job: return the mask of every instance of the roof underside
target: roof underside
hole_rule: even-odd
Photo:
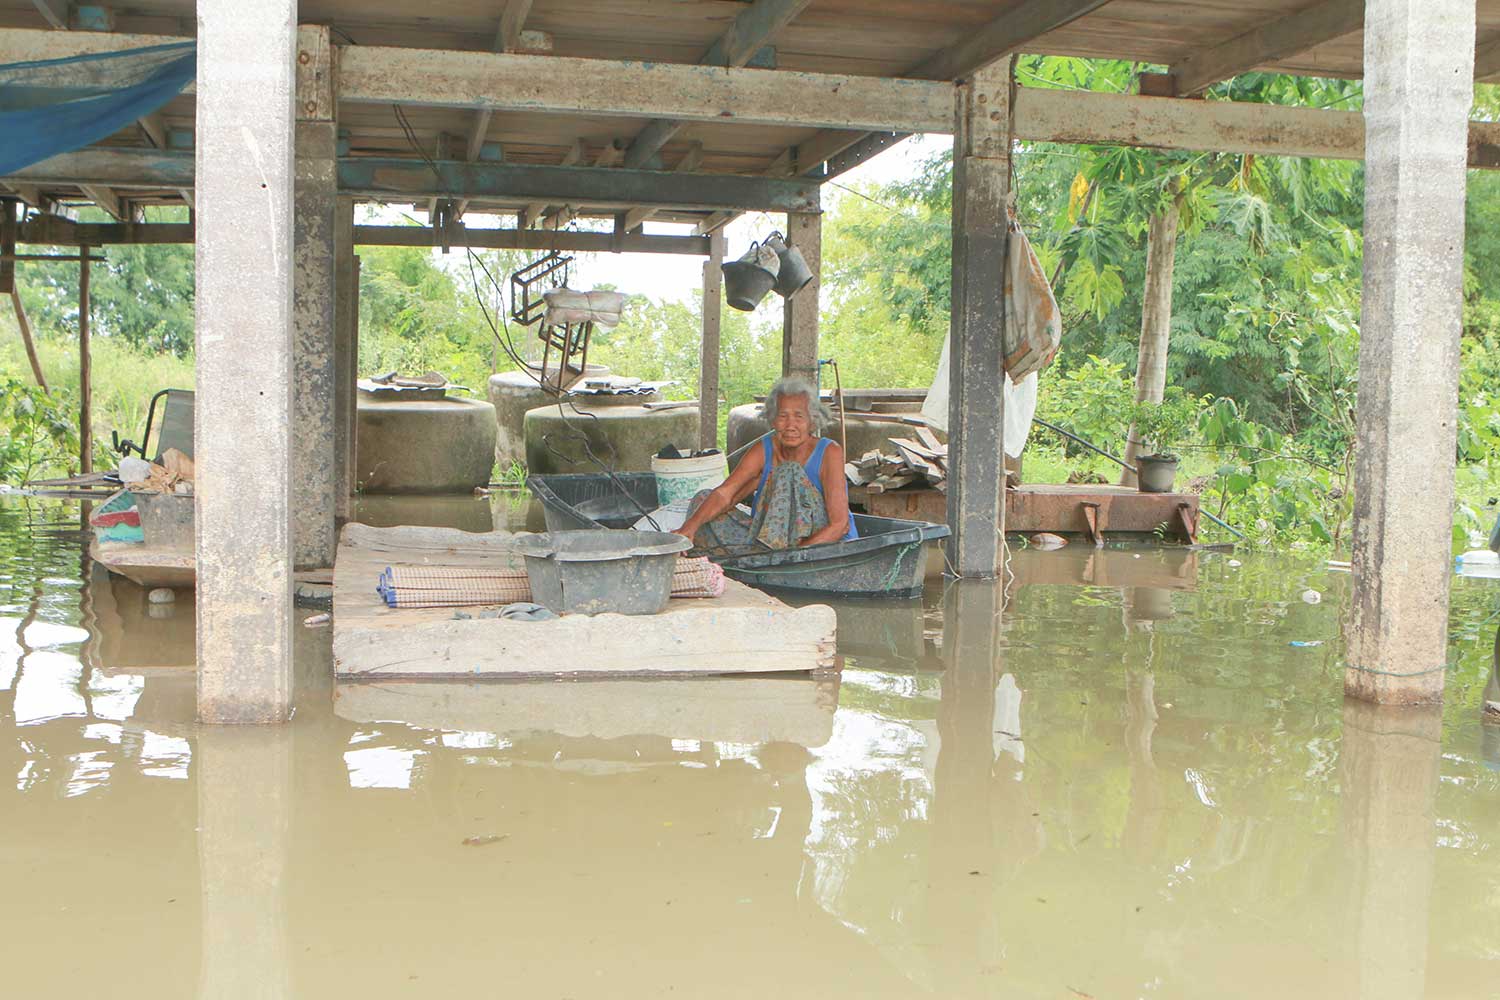
[[[888,77],[902,77],[1027,4],[1027,0],[812,0],[769,39],[778,69]],[[1033,38],[1021,48],[1026,53],[1120,59],[1170,67],[1320,3],[1308,0],[1109,0],[1072,21]],[[525,8],[524,29],[553,55],[696,64],[751,3],[741,0],[536,0]],[[334,27],[336,41],[347,44],[483,51],[495,50],[505,0],[301,0],[300,20]],[[559,164],[576,155],[579,165],[610,165],[648,123],[643,119],[495,112],[479,134],[507,163]],[[686,126],[663,147],[651,167],[669,170],[701,155],[698,172],[764,174],[786,163],[786,152],[813,139],[813,129],[703,123]],[[352,155],[413,156],[414,152],[390,106],[341,106],[338,119]],[[1334,36],[1258,69],[1306,75],[1358,78],[1362,72],[1362,31]],[[424,151],[462,160],[475,144],[477,112],[412,106],[405,113]],[[115,32],[189,36],[197,30],[192,0],[149,0],[113,6]],[[48,28],[38,2],[0,0],[0,28]],[[1500,39],[1500,0],[1478,0],[1478,33],[1481,46]],[[194,127],[192,97],[178,97],[163,111],[160,124],[187,134]],[[151,144],[144,128],[131,127],[100,145],[139,146]],[[178,192],[132,190],[127,195],[138,204],[179,201]],[[66,200],[96,200],[77,188],[43,192]],[[467,210],[517,210],[521,205],[472,203]],[[691,220],[695,213],[656,212],[653,218]],[[578,206],[583,214],[608,214],[613,206]]]

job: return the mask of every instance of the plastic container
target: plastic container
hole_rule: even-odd
[[[722,452],[698,457],[674,459],[653,457],[651,461],[651,470],[656,478],[657,501],[660,506],[666,506],[680,500],[690,499],[702,490],[716,488],[727,479],[727,466]]]
[[[677,555],[691,547],[690,539],[669,533],[598,529],[552,532],[517,537],[514,544],[524,558],[534,601],[556,613],[649,615],[662,612],[670,600]]]
[[[132,492],[143,532],[145,544],[171,549],[190,549],[194,548],[195,500],[193,495]]]

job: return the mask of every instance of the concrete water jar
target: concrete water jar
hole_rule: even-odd
[[[357,487],[362,493],[429,494],[469,492],[488,483],[495,456],[496,423],[493,406],[487,402],[459,397],[405,401],[398,399],[375,399],[362,390],[358,397]]]
[[[655,411],[638,404],[597,405],[592,399],[587,403],[560,403],[532,409],[523,418],[527,468],[531,474],[602,473],[601,462],[615,472],[650,472],[653,457],[668,444],[687,454],[695,447],[699,432],[699,408],[693,405]]]
[[[496,433],[495,460],[502,472],[514,463],[526,463],[523,419],[529,410],[555,402],[557,397],[539,386],[536,374],[516,370],[490,375],[487,387],[488,398],[495,411]],[[615,397],[623,402],[636,404],[659,401],[660,393]],[[589,363],[583,378],[601,378],[612,374],[607,366]],[[590,405],[610,397],[590,396]],[[555,377],[550,370],[548,379]]]

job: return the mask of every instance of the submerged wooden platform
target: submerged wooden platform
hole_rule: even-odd
[[[839,692],[839,677],[740,677],[615,679],[592,681],[537,680],[467,686],[446,681],[391,680],[347,681],[336,684],[334,709],[339,718],[362,723],[399,722],[428,730],[486,732],[512,737],[551,734],[571,738],[618,739],[633,737],[658,737],[744,744],[787,742],[809,747],[823,746],[831,737]]]
[[[1053,533],[1063,535],[1081,535],[1094,539],[1120,535],[1135,537],[1163,535],[1184,542],[1196,541],[1200,497],[1190,493],[1142,493],[1133,488],[1100,484],[1024,484],[1006,493],[1006,531],[1014,534]],[[861,487],[850,487],[850,500],[875,515],[947,523],[947,494],[931,489],[904,489],[887,492],[873,492]]]
[[[836,614],[824,604],[795,608],[753,589],[729,580],[722,598],[673,600],[662,614],[650,616],[568,615],[551,621],[523,622],[478,618],[457,621],[454,608],[391,609],[375,591],[379,573],[392,565],[485,566],[521,565],[504,532],[478,534],[443,528],[417,527],[378,528],[352,523],[342,530],[334,574],[333,647],[336,675],[343,677],[505,677],[698,675],[783,672],[821,672],[835,670]]]

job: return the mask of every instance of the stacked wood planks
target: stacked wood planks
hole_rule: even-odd
[[[892,454],[874,450],[867,452],[857,461],[846,463],[846,475],[853,484],[867,487],[870,492],[885,492],[908,486],[914,483],[942,491],[946,489],[948,449],[927,427],[918,425],[913,428],[918,440],[907,438],[887,439],[894,450]]]

